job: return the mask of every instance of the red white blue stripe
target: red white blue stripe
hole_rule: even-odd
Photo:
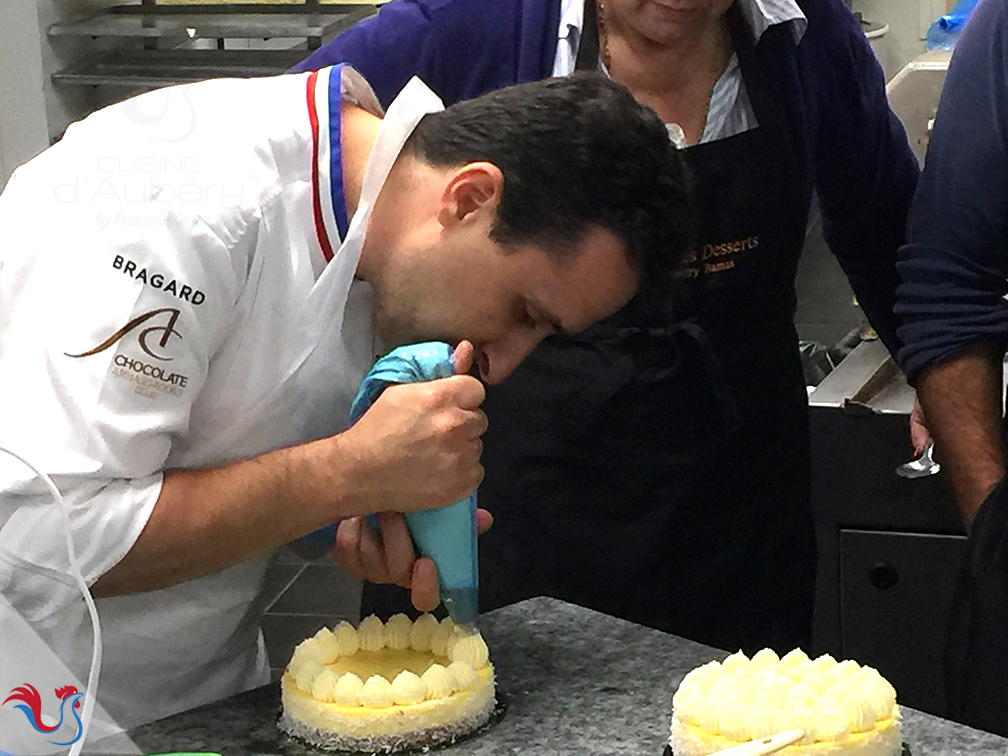
[[[323,258],[330,261],[347,233],[349,221],[343,190],[343,174],[341,140],[342,89],[341,84],[343,66],[339,65],[309,74],[306,85],[306,98],[312,134],[312,165],[311,174],[314,227]]]

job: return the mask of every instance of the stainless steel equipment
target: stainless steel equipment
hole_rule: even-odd
[[[951,51],[937,50],[923,54],[906,65],[886,86],[891,107],[904,125],[911,145],[919,161],[923,165],[930,134],[951,56]]]
[[[909,434],[909,417],[915,394],[880,341],[863,342],[809,394],[812,449],[812,499],[815,512],[819,560],[816,595],[814,637],[817,648],[876,667],[893,682],[903,703],[941,716],[946,710],[943,657],[947,622],[966,538],[944,473],[908,479],[895,473],[912,455]],[[887,86],[891,105],[903,123],[918,159],[923,162],[950,56],[949,52],[931,52],[914,59]]]
[[[376,5],[367,3],[321,3],[317,0],[305,0],[299,3],[231,3],[167,4],[144,0],[138,4],[117,5],[90,16],[54,23],[47,32],[54,46],[62,40],[85,40],[94,45],[94,53],[52,75],[52,82],[63,85],[110,85],[136,91],[218,77],[280,75],[328,39],[377,11]]]

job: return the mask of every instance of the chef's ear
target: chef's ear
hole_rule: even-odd
[[[488,162],[473,162],[456,169],[450,174],[443,190],[438,218],[444,227],[481,220],[492,223],[500,201],[504,183],[503,173],[495,164]]]

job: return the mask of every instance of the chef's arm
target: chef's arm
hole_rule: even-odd
[[[984,500],[1005,474],[1001,437],[1002,352],[995,344],[980,342],[948,361],[939,363],[923,372],[917,380],[917,391],[943,467],[948,471],[962,519],[969,528]]]
[[[291,541],[332,522],[378,510],[413,511],[445,505],[469,495],[482,480],[480,437],[486,428],[486,418],[480,408],[485,394],[481,383],[471,376],[459,375],[437,381],[391,387],[385,391],[356,425],[336,436],[272,452],[214,469],[169,470],[164,473],[162,488],[144,529],[127,555],[93,584],[95,596],[109,596],[159,589],[214,572]]]
[[[160,494],[147,522],[133,547],[120,562],[97,580],[91,588],[95,596],[109,596],[159,589],[228,567],[250,557],[282,545],[332,521],[361,511],[351,487],[352,472],[325,463],[330,454],[338,455],[340,439],[336,437],[306,445],[284,449],[216,469],[172,470],[165,472]]]

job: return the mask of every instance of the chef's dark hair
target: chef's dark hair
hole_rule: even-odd
[[[602,226],[623,241],[647,289],[665,278],[684,259],[691,242],[692,211],[686,170],[663,122],[653,110],[637,102],[627,89],[596,72],[577,72],[572,75],[508,87],[423,117],[403,150],[435,166],[458,166],[477,161],[489,161],[501,169],[504,177],[503,192],[490,238],[507,249],[530,244],[558,254],[570,253],[592,226]]]

